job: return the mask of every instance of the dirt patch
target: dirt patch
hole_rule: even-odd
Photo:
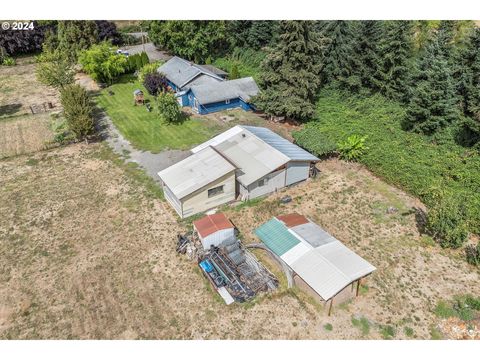
[[[100,88],[96,82],[89,76],[87,74],[83,73],[80,72],[75,75],[75,82],[86,89],[88,91],[90,91],[95,92],[100,90]]]
[[[266,258],[265,263],[280,277],[282,285],[278,292],[261,297],[250,304],[225,306],[214,293],[195,265],[174,252],[176,234],[185,230],[168,204],[151,196],[143,186],[128,176],[122,165],[106,156],[104,144],[78,144],[35,154],[35,165],[26,165],[28,157],[22,156],[0,161],[0,338],[80,338],[231,339],[330,339],[382,338],[381,325],[390,325],[396,329],[395,338],[407,338],[402,329],[406,326],[412,328],[416,338],[430,338],[429,328],[439,323],[431,311],[439,298],[448,298],[457,293],[480,293],[479,275],[453,252],[442,250],[435,246],[425,245],[417,230],[414,214],[405,213],[419,202],[375,178],[359,166],[333,161],[322,162],[320,178],[275,194],[251,208],[227,209],[228,215],[240,229],[245,241],[259,241],[251,234],[254,228],[275,214],[298,211],[312,218],[378,268],[359,298],[348,304],[336,307],[331,318],[307,296],[298,290],[287,290],[280,271]],[[363,316],[370,322],[370,331],[365,335],[352,324],[352,316]],[[288,192],[294,200],[286,205],[279,205],[278,198]],[[400,210],[392,215],[380,210],[394,205]],[[254,251],[263,260],[264,254]]]
[[[25,57],[15,66],[0,66],[0,117],[14,115],[31,114],[30,106],[38,107],[43,109],[43,104],[50,102],[56,111],[61,110],[58,91],[42,84],[37,81],[35,73],[36,66],[33,57]]]

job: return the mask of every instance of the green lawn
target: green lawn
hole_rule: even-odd
[[[197,144],[204,142],[221,131],[222,127],[215,121],[205,118],[190,118],[179,124],[169,124],[163,121],[155,110],[148,112],[145,106],[133,106],[133,93],[134,89],[140,89],[147,95],[146,91],[142,85],[131,77],[126,76],[121,78],[119,82],[101,91],[96,98],[99,106],[103,108],[123,135],[131,142],[133,146],[141,150],[146,150],[154,152],[159,152],[166,149],[188,149]],[[154,108],[154,97],[146,96]],[[109,90],[113,91],[114,95],[109,95]]]

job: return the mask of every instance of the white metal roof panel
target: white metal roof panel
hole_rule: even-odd
[[[267,128],[262,127],[246,126],[242,126],[247,130],[268,144],[284,154],[290,159],[294,161],[318,161],[319,159],[305,150],[296,145]]]
[[[286,264],[290,266],[298,259],[312,249],[308,246],[301,242],[300,242],[281,256],[281,258]]]
[[[197,146],[190,150],[193,154],[209,146],[213,146],[213,147],[219,144],[237,134],[243,131],[242,127],[237,125],[216,136],[213,138]]]
[[[367,275],[376,270],[376,268],[364,259],[337,240],[328,244],[322,246],[315,249],[315,251],[326,259],[343,273],[352,281]]]
[[[203,187],[227,174],[236,168],[212,148],[208,147],[175,164],[159,172],[158,175],[176,197],[180,199]]]
[[[236,134],[215,146],[217,150],[237,167],[242,171],[237,174],[237,180],[245,186],[249,185],[288,162],[290,159],[283,154],[257,138],[257,137],[242,129],[242,132]]]
[[[352,282],[349,278],[317,252],[317,248],[308,252],[294,262],[290,267],[316,292],[325,300],[328,300]]]
[[[324,230],[316,224],[310,221],[310,222],[292,227],[290,230],[307,242],[313,247],[318,247],[338,240]]]

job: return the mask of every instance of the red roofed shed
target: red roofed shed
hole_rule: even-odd
[[[224,214],[218,213],[219,214],[208,215],[200,219],[193,222],[194,229],[198,233],[199,237],[202,242],[204,249],[209,249],[211,245],[218,246],[223,242],[228,239],[230,239],[235,236],[234,233],[234,225],[228,220]]]
[[[304,216],[296,213],[292,213],[290,214],[278,216],[276,218],[281,221],[289,228],[291,228],[295,226],[308,223],[310,221]]]

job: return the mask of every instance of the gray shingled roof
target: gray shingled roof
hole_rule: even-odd
[[[239,79],[207,84],[191,86],[191,89],[199,103],[203,105],[227,100],[231,99],[240,98],[247,102],[249,101],[251,97],[257,95],[259,91],[259,89],[252,77],[248,77]]]
[[[164,64],[159,67],[157,71],[164,74],[167,78],[167,79],[173,83],[178,87],[183,89],[187,84],[201,74],[206,75],[213,78],[218,80],[220,83],[223,79],[209,70],[202,68],[195,64],[181,58],[174,56],[168,61]]]
[[[246,126],[241,126],[271,146],[281,152],[292,160],[295,161],[318,161],[319,159],[313,155],[296,145],[270,130],[270,129],[262,127]]]
[[[224,77],[228,75],[228,73],[210,64],[205,64],[207,65],[197,65],[198,67],[203,69],[207,71],[213,72],[213,73],[218,75]]]

